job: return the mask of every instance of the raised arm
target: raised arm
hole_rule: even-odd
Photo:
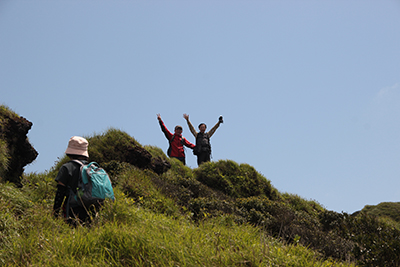
[[[222,115],[219,119],[219,121],[214,126],[208,133],[209,137],[211,138],[211,137],[215,132],[220,125],[222,123],[223,123]]]
[[[195,138],[197,137],[197,133],[195,129],[191,123],[189,119],[189,115],[188,114],[184,114],[183,116],[186,120],[189,128],[191,132],[194,136]]]
[[[159,122],[161,129],[165,136],[168,140],[171,140],[173,134],[167,129],[161,118],[160,114],[157,114],[157,118]]]

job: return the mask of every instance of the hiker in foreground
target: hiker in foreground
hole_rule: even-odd
[[[77,207],[73,209],[67,210],[67,205],[69,193],[70,188],[76,193],[76,189],[78,185],[80,174],[80,169],[81,165],[73,160],[78,160],[84,164],[88,164],[88,141],[84,138],[76,136],[70,138],[67,148],[65,152],[67,156],[72,160],[62,165],[55,180],[58,184],[53,208],[53,213],[57,218],[61,209],[63,213],[63,217],[69,220],[69,223],[73,221],[69,218],[67,218],[67,212],[71,213],[72,217],[79,220],[84,221],[88,219],[89,215],[85,208],[81,207]]]
[[[184,114],[183,116],[185,120],[186,119],[189,129],[196,139],[196,146],[194,150],[193,148],[193,152],[197,157],[197,162],[199,167],[203,162],[207,162],[210,161],[211,153],[211,147],[210,140],[211,136],[212,136],[223,121],[223,117],[221,116],[220,116],[218,121],[216,124],[210,131],[206,132],[206,124],[204,123],[199,124],[198,129],[199,127],[199,132],[196,132],[195,128],[194,128],[189,119],[189,115],[188,114]]]
[[[88,141],[84,138],[78,136],[74,136],[70,138],[65,154],[72,160],[62,165],[55,180],[58,184],[53,208],[53,213],[55,217],[59,216],[60,210],[62,210],[64,218],[70,223],[74,225],[78,222],[90,222],[90,213],[96,211],[103,203],[106,198],[114,200],[114,194],[110,179],[106,172],[94,162],[88,164]]]
[[[159,122],[162,131],[166,137],[169,142],[169,147],[167,152],[168,156],[172,158],[176,158],[181,161],[184,165],[186,164],[185,157],[184,146],[188,147],[192,149],[195,148],[195,145],[191,143],[185,138],[182,135],[183,130],[182,126],[177,125],[174,130],[174,134],[171,133],[166,127],[164,123],[161,118],[160,114],[157,114],[157,118]]]

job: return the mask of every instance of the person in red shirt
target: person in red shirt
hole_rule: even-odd
[[[179,125],[175,126],[174,133],[173,135],[166,127],[164,123],[161,118],[161,114],[157,114],[157,118],[159,122],[161,129],[165,136],[168,140],[170,144],[167,155],[171,158],[176,158],[181,161],[184,165],[186,164],[185,159],[185,155],[184,146],[188,147],[192,149],[195,148],[195,145],[191,143],[185,138],[182,135],[183,130],[182,126]]]

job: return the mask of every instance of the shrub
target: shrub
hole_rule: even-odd
[[[163,159],[164,160],[169,160],[169,159],[165,154],[162,149],[159,148],[154,146],[147,145],[143,147],[155,158],[159,157]]]
[[[282,196],[283,201],[289,205],[295,210],[298,211],[302,211],[307,213],[313,215],[317,216],[320,212],[324,211],[324,209],[320,204],[315,201],[306,200],[295,194],[284,193]]]
[[[232,197],[247,197],[264,195],[271,199],[278,199],[279,195],[278,191],[272,187],[271,182],[255,171],[255,169],[247,164],[241,164],[241,165],[229,160],[224,161],[220,160],[221,161],[203,163],[195,172],[196,179],[206,185],[216,190],[218,190]]]
[[[204,237],[214,246],[209,252],[212,265],[233,265],[256,266],[260,265],[295,266],[296,260],[288,260],[294,251],[308,247],[314,249],[313,255],[321,255],[345,261],[355,261],[364,266],[399,266],[400,233],[394,222],[397,210],[394,206],[380,206],[379,216],[386,215],[385,219],[372,216],[374,210],[367,206],[364,211],[355,216],[326,210],[319,204],[288,193],[280,194],[269,181],[248,164],[239,164],[228,160],[205,163],[193,170],[175,159],[168,159],[160,148],[149,146],[142,148],[132,137],[118,130],[109,129],[106,133],[88,138],[90,143],[89,148],[90,160],[99,162],[108,173],[113,183],[116,202],[107,201],[101,211],[97,213],[88,229],[80,227],[73,229],[74,236],[64,222],[51,218],[51,207],[56,185],[54,181],[60,166],[70,159],[65,156],[58,160],[50,170],[39,174],[33,173],[24,175],[22,190],[3,183],[0,188],[0,253],[0,264],[10,263],[16,265],[58,265],[66,260],[66,266],[73,266],[79,263],[95,266],[100,262],[105,265],[170,265],[208,265],[204,258],[186,254],[188,246],[197,246],[191,253],[197,253],[205,243],[201,240],[192,241],[193,236],[202,227],[226,226],[226,234],[210,230]],[[232,236],[241,237],[231,229],[238,229],[239,224],[245,228],[250,227],[263,238],[267,233],[289,245],[288,249],[274,248],[278,242],[262,245],[261,251],[251,245],[252,252],[242,257],[242,248],[232,243]],[[130,163],[133,150],[138,148],[152,160],[159,159],[168,163],[171,169],[161,174],[153,168],[142,168]],[[188,235],[184,232],[180,233],[174,241],[182,242],[182,251],[176,252],[172,246],[168,252],[169,240],[164,243],[165,233],[171,228],[174,235],[182,225],[193,232]],[[161,239],[142,238],[143,232],[152,230]],[[282,251],[279,256],[272,259],[270,250]],[[97,258],[87,256],[97,250],[101,250]],[[232,249],[226,260],[221,257],[228,249]],[[60,239],[54,239],[53,234],[64,233]],[[318,256],[314,256],[309,264],[304,266],[312,266]],[[221,245],[222,237],[227,239],[225,245]],[[176,219],[175,226],[171,227],[172,219]],[[334,266],[330,261],[323,266]],[[86,242],[87,235],[91,239]]]
[[[95,135],[87,138],[89,145],[88,150],[89,156],[91,161],[94,161],[100,164],[108,162],[113,160],[121,162],[128,162],[129,155],[129,151],[135,147],[140,145],[135,139],[124,132],[113,128],[109,128],[105,133],[99,135]]]
[[[155,174],[148,170],[142,170],[136,167],[132,167],[130,170],[125,172],[120,175],[118,179],[118,183],[122,191],[129,197],[133,199],[137,205],[159,212],[164,213],[170,215],[175,215],[179,211],[174,202],[170,199],[164,196],[154,184],[150,177]]]
[[[399,223],[400,223],[400,202],[383,202],[376,205],[366,205],[362,210],[362,211],[371,215],[378,216],[383,216],[388,217]]]
[[[400,266],[400,255],[399,251],[400,245],[400,231],[397,229],[389,226],[374,216],[369,215],[362,212],[356,216],[347,216],[345,222],[347,231],[345,232],[350,239],[355,242],[355,246],[353,253],[361,265],[368,266]]]

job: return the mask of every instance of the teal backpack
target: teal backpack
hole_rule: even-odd
[[[75,194],[71,189],[68,204],[70,208],[81,206],[79,207],[84,207],[88,210],[90,206],[94,205],[96,208],[102,205],[105,199],[111,199],[113,202],[115,199],[113,189],[110,178],[104,169],[100,168],[99,164],[95,162],[92,162],[87,165],[84,164],[78,160],[72,160],[81,165],[80,172],[80,176],[77,189]],[[69,208],[66,210],[69,211]]]

